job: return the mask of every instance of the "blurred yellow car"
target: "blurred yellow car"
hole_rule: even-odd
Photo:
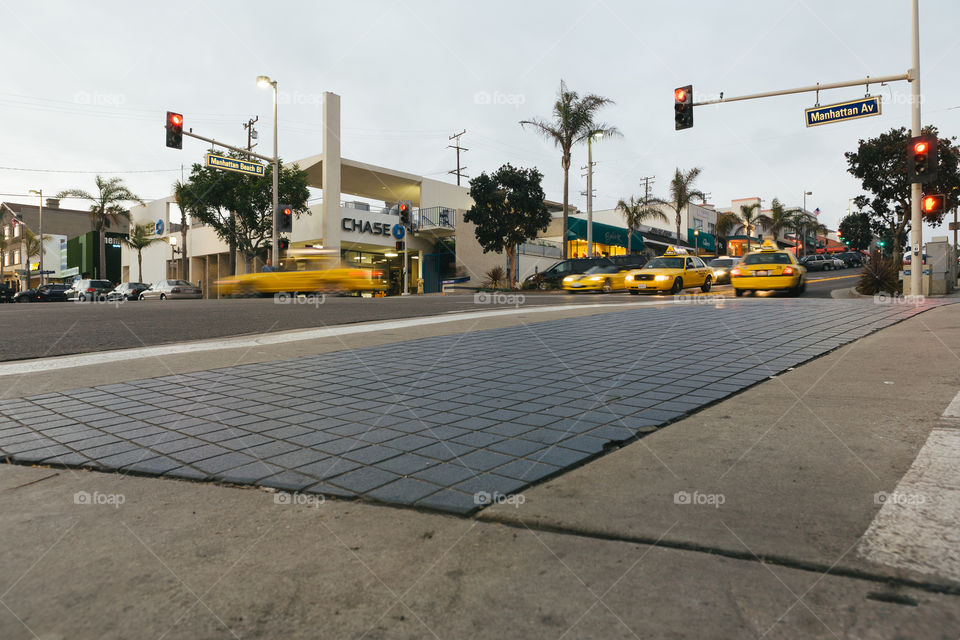
[[[793,296],[803,294],[806,286],[806,268],[797,261],[793,254],[777,248],[771,241],[765,241],[759,250],[747,254],[739,264],[730,271],[731,284],[737,297],[742,296],[745,291],[784,290]]]
[[[562,281],[562,288],[567,292],[590,291],[597,291],[605,293],[626,290],[625,278],[631,269],[609,264],[607,265],[599,265],[592,267],[582,274],[576,274],[564,277]]]
[[[291,250],[285,261],[288,270],[283,271],[251,273],[227,277],[216,281],[221,296],[244,296],[283,293],[312,293],[317,292],[332,293],[369,292],[387,291],[388,286],[382,271],[372,269],[343,266],[335,259],[320,252],[305,250]]]
[[[676,294],[687,288],[698,287],[704,292],[709,292],[713,282],[713,271],[698,257],[689,255],[684,248],[671,246],[663,255],[652,259],[641,269],[630,271],[625,278],[625,285],[630,294],[649,293],[662,293],[667,292]]]

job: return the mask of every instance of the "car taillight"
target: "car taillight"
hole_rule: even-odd
[[[374,271],[372,275],[374,277],[378,278],[382,278],[383,276],[383,272],[381,271]]]
[[[87,287],[86,292],[92,292],[90,293],[96,292],[96,289],[94,288],[88,288]]]
[[[735,268],[730,271],[730,275],[734,276],[738,276],[741,275],[741,271],[739,268]]]
[[[175,287],[171,289],[171,293],[180,293],[181,291],[181,289],[177,287]]]
[[[794,271],[793,267],[788,266],[783,269],[783,275],[793,275]]]

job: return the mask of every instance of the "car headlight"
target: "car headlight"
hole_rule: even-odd
[[[723,270],[718,270],[714,271],[714,276],[717,277],[721,276],[725,274],[725,271]]]
[[[573,276],[568,276],[563,278],[563,282],[569,282],[573,280],[574,279]]]
[[[593,276],[588,279],[591,281],[599,281],[603,279],[601,276]]]
[[[669,276],[660,274],[662,275],[656,275],[654,279],[656,281],[665,281],[669,279]]]
[[[632,282],[634,279],[635,278],[631,275],[627,275],[625,278],[625,281],[628,282]]]

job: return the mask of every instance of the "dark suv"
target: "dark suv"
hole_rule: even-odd
[[[845,264],[848,268],[853,267],[861,267],[863,263],[863,256],[861,253],[854,251],[850,251],[837,255]]]
[[[567,259],[554,264],[545,270],[527,277],[523,283],[523,289],[530,289],[538,288],[543,290],[560,288],[564,277],[576,274],[582,274],[592,267],[610,265],[617,266],[627,269],[639,269],[648,261],[645,255],[630,255],[628,256],[621,256]]]
[[[114,289],[114,284],[108,280],[81,279],[75,282],[67,293],[67,300],[76,300],[81,302],[88,301],[101,301],[105,300],[106,294]]]
[[[64,284],[51,283],[42,285],[36,289],[36,293],[35,297],[37,302],[45,302],[66,301],[68,292],[70,287]]]

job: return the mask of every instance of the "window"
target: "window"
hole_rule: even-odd
[[[4,266],[9,266],[11,265],[12,255],[11,253],[7,252],[4,256]]]
[[[695,264],[693,258],[687,258],[686,261],[686,269],[691,269],[695,268]]]
[[[708,222],[708,233],[713,234],[717,233],[716,232],[716,226],[714,223],[710,222],[709,224]]]
[[[15,238],[21,236],[21,230],[22,224],[18,224],[13,226],[13,235]]]
[[[704,227],[703,220],[699,218],[694,218],[694,229],[698,230],[702,230]]]
[[[10,232],[11,234],[10,226],[6,224],[3,228],[3,232],[4,238],[10,238]]]

